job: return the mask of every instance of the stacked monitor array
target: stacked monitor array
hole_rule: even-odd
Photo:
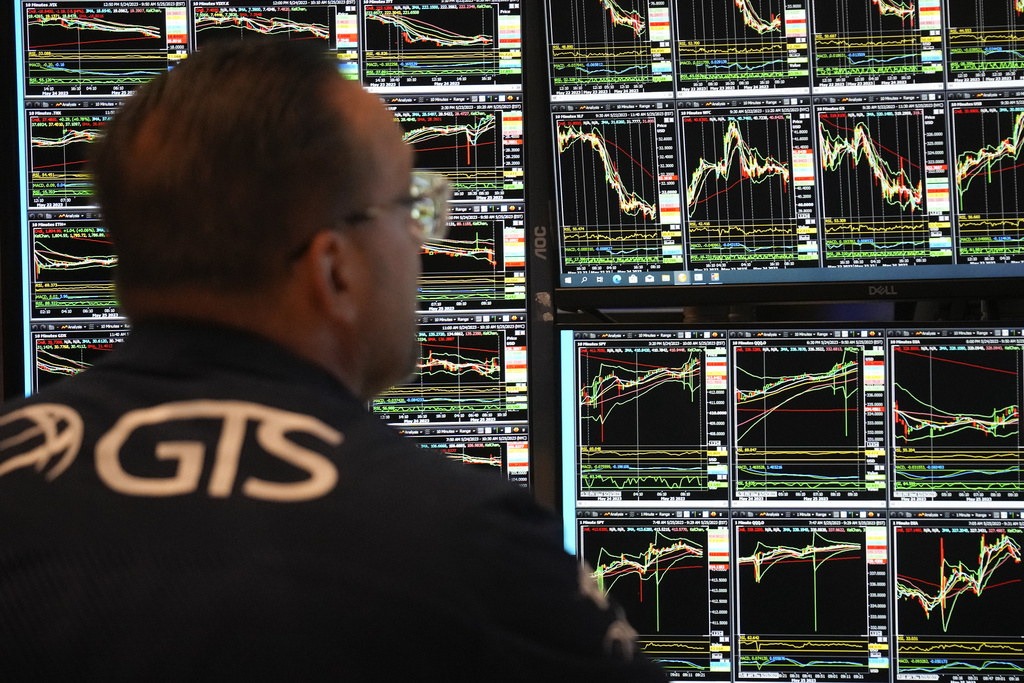
[[[1024,136],[1024,6],[1014,0],[565,0],[547,3],[548,65],[560,249],[559,301],[571,307],[632,306],[638,300],[685,303],[761,299],[914,298],[971,292],[976,296],[1008,296],[1007,279],[1024,277],[1024,203],[1020,167]]]
[[[560,331],[564,541],[585,562],[603,588],[625,608],[646,652],[678,680],[889,681],[1024,681],[1024,443],[1018,425],[1024,385],[1024,329],[987,325],[907,326],[805,325],[751,327],[573,326]]]
[[[122,101],[142,84],[217,40],[274,39],[312,41],[337,58],[340,71],[376,92],[393,111],[416,155],[416,167],[446,175],[454,189],[448,239],[423,246],[424,275],[419,293],[421,358],[414,381],[390,391],[372,405],[372,411],[426,448],[524,484],[528,482],[527,361],[522,20],[518,1],[499,0],[459,3],[383,2],[376,0],[290,0],[286,2],[237,2],[233,0],[42,1],[16,0],[14,10],[20,162],[25,388],[29,393],[95,364],[125,338],[129,328],[118,307],[111,274],[116,260],[94,197],[87,164],[90,148]]]
[[[556,300],[564,309],[632,309],[624,325],[559,325],[562,507],[566,546],[625,609],[646,651],[677,680],[889,681],[1024,681],[1024,443],[1020,436],[1024,331],[1017,323],[932,326],[907,323],[675,326],[645,323],[642,308],[712,303],[949,297],[1015,298],[1024,279],[1024,4],[1016,0],[555,0],[545,3],[550,132],[559,251]]]

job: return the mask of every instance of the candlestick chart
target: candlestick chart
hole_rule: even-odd
[[[929,675],[933,680],[952,681],[959,677],[1012,676],[1024,673],[1024,645],[1021,641],[1018,615],[1006,606],[1019,604],[1024,597],[1024,571],[1020,559],[1024,530],[1018,520],[940,521],[903,521],[894,528],[895,568],[894,588],[896,596],[893,631],[898,655],[896,673],[902,675]]]
[[[525,222],[522,205],[485,206],[450,205],[448,234],[444,240],[433,240],[421,246],[422,273],[419,282],[418,296],[420,308],[424,310],[455,310],[471,307],[504,307],[521,305],[526,297],[525,262]]]
[[[433,329],[437,325],[421,323],[419,332],[420,356],[412,380],[388,389],[372,402],[372,410],[387,422],[405,424],[411,423],[460,422],[487,419],[506,421],[526,419],[526,354],[522,323],[483,325],[450,325],[453,329],[444,332]]]
[[[131,8],[102,7],[86,2],[81,7],[29,8],[25,15],[25,31],[28,50],[25,91],[27,95],[45,96],[68,95],[123,95],[167,69],[173,57],[184,56],[184,45],[168,47],[168,22],[165,7],[153,12],[140,12]],[[138,4],[158,8],[159,4],[146,2]]]
[[[30,204],[35,208],[60,208],[69,209],[94,205],[91,177],[86,168],[91,146],[102,136],[102,128],[110,117],[111,111],[82,107],[30,112],[29,117],[29,180]]]
[[[592,569],[592,574],[601,589],[625,609],[630,624],[641,634],[706,635],[709,599],[708,531],[697,527],[684,527],[681,522],[677,529],[627,525],[591,527],[581,527],[580,556]]]
[[[866,434],[870,417],[865,408],[863,365],[863,349],[858,346],[805,347],[780,345],[772,347],[739,347],[734,354],[734,389],[733,398],[736,462],[736,486],[739,493],[756,491],[799,492],[849,496],[848,492],[865,491],[869,488]]]
[[[675,167],[675,136],[663,114],[614,118],[569,118],[557,120],[558,165],[563,258],[566,268],[590,270],[612,269],[627,270],[648,270],[683,261],[678,200],[678,173]]]
[[[959,253],[969,262],[1018,261],[1024,259],[1024,207],[1018,194],[1024,178],[1020,172],[1021,152],[1024,147],[1024,104],[1018,101],[1000,103],[991,100],[981,107],[972,102],[969,106],[952,107],[954,166]]]
[[[228,36],[238,40],[265,36],[283,39],[322,42],[325,50],[330,47],[334,21],[333,8],[297,5],[291,6],[258,5],[246,4],[240,7],[193,7],[193,25],[196,47],[200,49],[212,41],[221,40]]]
[[[491,85],[515,81],[521,70],[521,49],[517,43],[512,47],[513,30],[518,37],[518,23],[504,24],[499,12],[508,2],[495,1],[442,5],[423,3],[366,3],[363,11],[364,79],[370,86],[395,86],[422,87],[434,84],[450,86]],[[503,42],[498,40],[504,28]]]
[[[583,343],[575,352],[576,395],[573,410],[577,424],[574,437],[577,444],[577,498],[584,499],[648,500],[723,499],[727,496],[727,450],[721,445],[727,437],[724,376],[718,376],[724,364],[722,341],[695,343],[675,338],[656,344],[611,341],[595,346]]]
[[[825,227],[825,257],[834,260],[866,259],[879,262],[928,258],[939,245],[949,254],[951,246],[947,233],[943,242],[935,242],[926,219],[927,199],[924,188],[925,166],[923,125],[921,112],[893,112],[865,116],[844,112],[839,114],[821,113],[818,118],[820,167],[822,171],[821,196]]]
[[[1018,345],[992,343],[991,339],[987,345],[981,348],[894,345],[892,353],[892,423],[894,446],[894,486],[896,492],[937,492],[963,496],[984,492],[988,496],[1016,495],[1024,489],[1019,428],[1021,351]],[[963,391],[964,386],[984,387],[983,392]]]
[[[641,93],[670,92],[672,85],[670,48],[668,44],[670,19],[668,0],[567,0],[559,3],[547,3],[549,35],[551,89],[553,96],[628,92]]]
[[[807,525],[748,526],[741,521],[736,528],[738,577],[738,632],[750,636],[788,636],[794,639],[836,637],[863,637],[868,633],[866,534],[863,527],[834,525],[825,529]],[[834,652],[827,649],[832,643],[826,641],[822,651],[812,644],[800,655],[834,661]]]
[[[524,195],[522,151],[522,103],[509,103],[497,106],[457,108],[446,105],[424,106],[394,106],[396,117],[404,131],[403,139],[416,153],[417,169],[441,173],[448,179],[455,199],[521,199]]]
[[[105,228],[97,218],[83,218],[77,213],[58,213],[52,218],[28,221],[32,244],[31,317],[53,321],[74,318],[111,318],[118,313],[118,303],[113,283],[113,270],[117,259]]]
[[[729,90],[768,90],[782,88],[808,88],[808,82],[805,3],[779,0],[716,0],[712,2],[697,0],[675,0],[677,16],[684,18],[676,24],[678,80],[680,91]]]
[[[897,605],[897,631],[900,635],[1020,637],[1018,615],[1005,614],[1004,606],[1018,604],[1024,599],[1024,567],[1021,563],[1021,546],[1024,536],[1019,528],[991,529],[951,528],[897,528],[895,536],[897,570],[895,582]]]
[[[967,3],[950,2],[946,4],[945,12],[947,20],[946,37],[949,55],[947,70],[950,83],[976,83],[980,81],[1020,82],[1024,77],[1024,5],[1019,0],[985,0],[981,2]]]
[[[814,0],[813,81],[815,87],[917,85],[943,82],[943,61],[941,35],[932,35],[931,30],[941,28],[939,3],[907,0]],[[925,12],[921,4],[929,6]]]
[[[706,264],[764,267],[770,262],[795,261],[798,257],[799,243],[792,188],[790,115],[749,117],[685,116],[682,120],[683,166],[686,181],[685,200],[688,218],[689,260],[696,267]]]

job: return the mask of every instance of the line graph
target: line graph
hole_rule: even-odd
[[[845,159],[853,166],[864,164],[869,171],[885,202],[910,212],[923,210],[923,197],[922,182],[911,178],[911,170],[915,167],[920,168],[920,164],[903,155],[897,155],[893,164],[882,156],[882,147],[874,138],[867,122],[857,122],[851,129],[827,118],[819,120],[819,137],[823,170],[835,171]]]
[[[451,102],[455,98],[438,96],[432,102],[414,105],[396,104],[391,107],[404,132],[403,138],[415,151],[417,169],[436,172],[447,177],[452,188],[453,199],[498,200],[518,200],[524,197],[524,167],[522,149],[523,113],[521,100],[490,104],[469,105]]]
[[[481,139],[486,133],[496,130],[496,118],[492,112],[479,114],[470,114],[470,120],[465,123],[430,123],[408,130],[403,136],[403,141],[418,148],[420,154],[438,149],[463,148],[466,166],[473,164],[473,152],[481,143]],[[436,143],[436,146],[418,147],[424,143]],[[491,135],[488,144],[494,145],[493,135]],[[497,162],[491,165],[497,166]]]
[[[108,281],[113,279],[111,270],[118,260],[105,229],[95,225],[66,225],[33,228],[33,248],[34,282],[62,282],[99,280]]]
[[[775,0],[717,0],[710,2],[695,0],[675,0],[677,16],[694,19],[678,22],[676,35],[678,79],[680,91],[701,91],[806,89],[808,84],[806,3]]]
[[[581,446],[579,457],[579,488],[577,494],[581,499],[601,498],[615,500],[654,500],[661,501],[694,499],[723,498],[727,492],[726,484],[712,475],[726,472],[726,460],[723,452],[700,449],[682,449],[634,446],[614,448],[592,445]]]
[[[565,0],[557,3],[546,3],[549,34],[551,92],[555,99],[570,95],[622,92],[647,93],[670,92],[672,86],[671,65],[671,51],[665,48],[670,36],[671,19],[667,0],[651,0],[644,2],[633,0]]]
[[[956,189],[959,196],[959,205],[964,206],[964,196],[971,187],[971,183],[979,176],[983,177],[985,182],[991,183],[993,171],[999,173],[1001,165],[1005,163],[1013,170],[1020,156],[1024,139],[1024,111],[1015,112],[1009,134],[994,144],[988,144],[975,151],[956,155]]]
[[[896,445],[947,446],[954,448],[991,447],[1000,442],[1000,447],[1019,444],[1018,418],[1020,401],[1019,377],[1020,347],[996,347],[980,350],[959,350],[894,346],[892,367],[894,392],[893,416]],[[984,395],[962,391],[962,387],[983,379],[986,390]]]
[[[616,0],[600,0],[601,5],[608,13],[609,18],[613,25],[626,27],[630,29],[635,36],[640,36],[647,30],[647,24],[644,17],[637,11],[628,11],[622,8]]]
[[[447,86],[492,86],[516,83],[521,73],[521,32],[518,15],[505,12],[509,3],[499,0],[458,5],[439,5],[427,3],[367,3],[363,11],[364,65],[364,80],[370,86],[425,86],[441,84]]]
[[[451,442],[414,438],[414,440],[421,448],[453,462],[484,471],[500,475],[505,467],[507,446],[499,442],[484,442],[467,440],[453,443]]]
[[[113,270],[117,259],[105,226],[97,218],[85,218],[85,212],[62,211],[51,214],[49,218],[29,220],[27,225],[32,245],[31,257],[32,317],[36,319],[56,320],[60,318],[109,318],[116,316],[118,304],[113,284]]]
[[[35,369],[35,386],[42,388],[50,385],[60,380],[74,375],[94,365],[109,354],[123,340],[126,333],[118,335],[72,337],[64,336],[54,338],[36,337],[32,346],[33,362]]]
[[[762,351],[762,347],[749,347],[735,354],[735,378],[736,446],[742,448],[805,447],[857,449],[862,443],[863,414],[861,404],[863,384],[861,373],[862,351],[859,347],[838,346],[808,353],[805,347],[775,347],[769,351]]]
[[[401,40],[406,44],[426,43],[438,47],[464,47],[478,45],[491,45],[494,41],[494,36],[485,34],[469,35],[461,34],[410,16],[382,11],[368,13],[367,18],[395,28],[401,35]]]
[[[952,147],[955,160],[954,175],[957,203],[959,253],[969,262],[1018,261],[1024,258],[1024,208],[1021,204],[1018,189],[1024,180],[1020,174],[1021,151],[1024,146],[1024,103],[1018,101],[990,100],[952,107]]]
[[[721,154],[711,154],[712,160],[701,156],[692,170],[686,192],[688,214],[692,217],[698,204],[707,202],[706,196],[720,194],[713,189],[709,189],[708,185],[724,179],[728,180],[734,168],[737,170],[739,178],[749,180],[756,185],[774,178],[779,179],[783,193],[790,180],[790,171],[788,163],[775,159],[771,154],[765,155],[748,144],[737,120],[732,119],[727,122],[722,141]],[[788,152],[789,144],[781,144],[778,148]]]
[[[704,635],[707,623],[708,605],[708,531],[698,527],[674,527],[624,526],[612,527],[581,527],[581,557],[590,566],[600,588],[624,608],[630,624],[642,634]]]
[[[426,310],[455,310],[470,307],[504,307],[521,305],[526,297],[525,258],[525,221],[521,205],[505,205],[492,212],[478,211],[476,207],[452,205],[449,216],[449,234],[445,239],[432,241],[421,246],[422,273],[419,282],[418,296],[420,308]]]
[[[947,632],[957,604],[961,597],[968,594],[981,597],[1000,567],[1008,562],[1021,563],[1021,549],[1019,543],[1004,535],[987,544],[985,536],[981,537],[976,566],[967,567],[962,560],[954,564],[945,559],[944,539],[939,539],[940,581],[934,592],[917,579],[898,575],[896,582],[896,599],[907,599],[917,604],[929,618],[934,614],[940,617],[943,632]]]
[[[901,635],[957,637],[1019,640],[1019,629],[1014,617],[1003,614],[1002,606],[1018,603],[1024,596],[1024,567],[1021,563],[1022,530],[1018,527],[1004,527],[995,522],[979,528],[956,525],[928,525],[898,527],[895,534],[896,568],[895,585],[897,632]]]
[[[640,194],[627,188],[611,150],[612,146],[600,130],[595,128],[588,131],[572,126],[559,127],[557,139],[558,143],[558,153],[562,153],[578,142],[582,145],[589,145],[596,155],[602,167],[605,181],[615,196],[620,211],[627,216],[642,216],[653,221],[657,216],[657,208],[651,200],[645,200]],[[648,170],[645,175],[652,176]]]

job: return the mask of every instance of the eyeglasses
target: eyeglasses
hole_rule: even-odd
[[[371,206],[346,219],[352,222],[376,218],[386,210],[395,205],[407,207],[413,222],[416,238],[421,241],[434,241],[443,239],[448,233],[447,216],[447,203],[451,196],[451,190],[447,178],[441,174],[425,172],[412,172],[411,177],[411,184],[408,196],[380,205]]]
[[[412,172],[410,190],[407,196],[381,204],[368,207],[343,219],[347,223],[355,223],[379,218],[385,211],[395,206],[406,207],[411,218],[413,236],[420,242],[437,241],[444,239],[448,234],[447,215],[447,203],[451,196],[451,189],[447,178],[437,173],[421,172]],[[286,259],[289,263],[299,258],[309,247],[315,235],[311,235],[288,254]]]

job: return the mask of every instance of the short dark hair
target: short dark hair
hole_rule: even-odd
[[[344,213],[353,194],[355,146],[330,86],[343,78],[325,51],[289,41],[221,42],[205,49],[139,89],[111,119],[91,161],[101,210],[119,259],[115,277],[121,289],[197,285],[224,291],[259,289],[284,271],[286,255],[314,233],[296,234],[300,215],[328,221]]]

